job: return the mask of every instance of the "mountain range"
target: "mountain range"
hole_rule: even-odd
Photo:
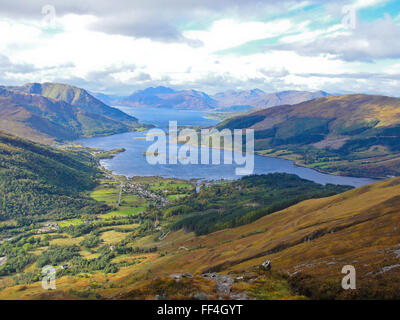
[[[252,89],[254,90],[236,91],[232,90],[221,93],[218,93],[212,97],[218,102],[218,105],[221,110],[234,106],[249,106],[255,108],[268,108],[270,107],[288,104],[292,105],[317,98],[322,97],[330,96],[330,94],[323,91],[310,92],[306,91],[296,91],[294,90],[277,92],[268,94],[259,89]]]
[[[323,91],[310,92],[304,91],[285,91],[268,94],[259,89],[245,90],[238,91],[232,90],[215,94],[211,96],[203,92],[194,90],[176,90],[166,87],[161,86],[153,88],[152,87],[135,92],[129,96],[125,97],[119,97],[97,93],[93,94],[99,99],[108,104],[135,107],[170,108],[175,109],[230,112],[241,111],[257,108],[268,108],[274,106],[286,104],[293,104],[331,95]]]
[[[124,132],[134,130],[140,126],[137,119],[105,104],[91,95],[83,89],[64,84],[50,83],[32,83],[21,86],[0,87],[0,129],[10,133],[29,138],[34,141],[48,142],[66,140],[71,140],[81,137],[86,137]]]
[[[327,97],[320,98],[294,105],[286,105],[265,109],[226,120],[219,124],[217,128],[241,129],[250,128],[255,130],[255,148],[259,154],[288,158],[300,164],[331,173],[361,176],[367,176],[382,177],[400,174],[400,99],[383,96],[358,94]]]
[[[149,88],[136,92],[129,96],[121,99],[117,103],[125,106],[138,107],[168,108],[192,110],[207,110],[214,109],[216,105],[216,101],[206,94],[206,93],[194,90],[187,90],[177,91],[170,88],[160,86],[155,88]]]

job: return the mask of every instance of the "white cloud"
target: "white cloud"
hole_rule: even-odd
[[[203,31],[188,31],[183,34],[189,38],[200,40],[204,45],[206,50],[211,51],[216,51],[231,48],[252,41],[276,36],[284,34],[290,30],[293,26],[290,20],[286,19],[283,19],[270,22],[240,22],[230,19],[222,19],[214,22],[209,30]]]
[[[66,81],[93,91],[103,91],[119,93],[127,93],[136,89],[156,85],[169,85],[181,88],[192,88],[214,92],[233,88],[250,89],[256,87],[269,91],[290,89],[315,90],[337,90],[342,83],[348,90],[366,88],[377,91],[381,86],[378,80],[345,76],[350,72],[360,73],[365,70],[376,73],[378,68],[382,74],[397,74],[390,64],[383,65],[380,59],[391,57],[398,63],[398,39],[395,35],[395,22],[386,20],[373,22],[372,27],[354,31],[344,30],[340,24],[331,24],[332,18],[329,14],[320,14],[314,21],[311,13],[302,19],[297,16],[261,20],[258,16],[252,17],[246,12],[246,17],[223,16],[223,10],[215,9],[218,15],[210,17],[206,23],[189,28],[179,27],[174,39],[168,38],[172,33],[161,41],[158,36],[138,34],[138,29],[130,34],[129,24],[124,32],[113,32],[92,26],[104,23],[105,7],[117,17],[126,17],[117,13],[122,10],[100,3],[100,9],[84,10],[75,13],[61,14],[61,6],[55,29],[45,29],[38,20],[18,19],[13,21],[0,17],[0,62],[1,80],[4,84],[31,81]],[[244,54],[221,54],[220,51],[246,45],[252,41],[279,37],[279,46],[272,45]],[[382,76],[380,81],[385,83],[384,91],[393,90],[398,82],[396,78],[386,78]],[[308,5],[307,0],[300,3],[289,1],[285,5],[293,11],[300,10]],[[382,1],[357,1],[358,8],[381,4]],[[357,58],[364,55],[377,60],[376,64],[366,63]],[[218,6],[222,4],[208,2],[210,6]],[[323,21],[329,21],[328,27],[324,25]],[[142,5],[138,11],[146,9]]]

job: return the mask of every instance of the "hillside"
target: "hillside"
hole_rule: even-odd
[[[242,226],[220,230],[206,235],[196,236],[194,232],[176,231],[171,230],[171,223],[181,218],[180,213],[165,218],[154,208],[138,214],[132,213],[129,217],[116,220],[109,214],[99,216],[108,218],[102,221],[94,220],[86,226],[82,219],[75,219],[72,227],[62,227],[59,231],[36,237],[33,242],[32,232],[38,227],[24,228],[31,231],[17,239],[0,245],[0,253],[12,254],[13,250],[18,250],[32,259],[28,261],[21,260],[20,274],[16,275],[9,262],[0,269],[3,273],[0,298],[69,299],[73,298],[96,299],[194,299],[300,299],[306,297],[316,299],[388,299],[399,298],[400,270],[399,262],[400,236],[398,229],[400,213],[400,177],[379,182],[329,197],[306,200]],[[128,181],[155,191],[179,193],[184,197],[171,205],[193,204],[193,200],[184,196],[194,187],[184,188],[182,182],[151,177],[137,178]],[[57,271],[57,289],[47,292],[42,290],[39,274],[41,264],[51,262],[57,266],[69,260],[70,268]],[[112,204],[118,197],[118,184],[108,180],[94,192],[97,198]],[[342,268],[347,264],[356,268],[357,289],[345,291],[341,288]],[[201,188],[205,195],[215,194],[221,182]],[[272,263],[272,271],[264,271],[258,267],[267,259]],[[127,190],[123,195],[125,206],[136,199]],[[236,200],[226,200],[243,207],[242,197],[236,196]],[[66,220],[61,226],[70,224],[72,220]],[[111,253],[109,245],[116,247]],[[221,204],[226,199],[222,193]],[[229,188],[229,182],[221,184]]]
[[[229,183],[212,185],[202,189],[197,193],[186,198],[181,205],[170,207],[163,212],[164,217],[178,216],[178,220],[171,226],[173,230],[184,228],[186,232],[193,231],[198,235],[207,234],[219,230],[247,224],[258,219],[263,216],[283,209],[306,199],[326,197],[349,190],[351,186],[330,185],[323,185],[303,179],[297,176],[283,173],[273,173],[275,174],[247,176]]]
[[[116,104],[134,107],[168,108],[190,110],[209,110],[214,109],[217,103],[210,97],[206,94],[202,92],[194,90],[185,90],[177,91],[170,88],[162,87],[157,87],[155,88],[148,88],[144,90],[138,91],[129,96],[117,101]]]
[[[84,90],[65,85],[51,84],[31,84],[21,87],[0,87],[0,129],[4,131],[36,141],[49,143],[55,140],[71,140],[81,137],[118,133],[133,130],[139,126],[137,119],[118,110],[105,105],[101,102],[87,94]]]
[[[31,220],[72,217],[86,213],[96,213],[96,207],[101,208],[95,201],[84,196],[80,193],[95,187],[95,177],[99,172],[97,168],[97,161],[89,154],[85,152],[60,151],[52,148],[7,134],[0,131],[0,220],[15,219],[26,219]]]
[[[259,89],[254,89],[252,90],[236,91],[232,90],[215,94],[212,98],[216,100],[221,110],[228,108],[229,111],[231,106],[249,106],[253,108],[261,108],[261,109],[288,104],[292,105],[322,97],[330,96],[331,95],[323,91],[310,92],[304,91],[298,91],[292,90],[273,93],[268,94]]]
[[[366,95],[345,95],[320,98],[294,105],[288,105],[271,108],[226,120],[219,124],[217,128],[228,128],[232,129],[251,128],[255,130],[255,148],[259,154],[282,157],[293,160],[300,164],[331,173],[361,176],[383,177],[389,175],[398,175],[400,166],[400,146],[399,142],[400,128],[400,99],[382,96]]]
[[[86,90],[66,84],[54,83],[30,83],[19,87],[9,87],[11,90],[24,92],[30,94],[37,94],[52,99],[62,101],[79,108],[90,113],[101,115],[117,121],[126,122],[127,126],[138,120],[115,108],[113,108],[105,104],[88,93]]]
[[[168,252],[167,256],[156,261],[151,266],[152,275],[166,275],[178,272],[204,273],[210,271],[228,273],[244,276],[244,280],[240,281],[237,287],[250,289],[255,286],[245,282],[246,274],[250,274],[266,259],[271,259],[273,270],[287,272],[291,275],[288,280],[298,293],[314,298],[399,298],[400,270],[399,260],[400,238],[398,227],[400,216],[400,178],[375,183],[327,198],[308,200],[262,218],[250,224],[236,228],[223,230],[204,236],[196,237],[192,234],[184,234],[182,230],[171,234],[157,244],[162,252]],[[357,272],[357,290],[345,291],[341,289],[342,269],[343,265],[353,265]],[[189,250],[181,250],[182,246]]]

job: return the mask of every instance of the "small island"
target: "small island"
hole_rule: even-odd
[[[148,152],[146,151],[142,153],[144,156],[148,156],[146,155],[153,156],[158,156],[159,154],[159,152]]]
[[[96,151],[94,154],[97,159],[111,159],[115,157],[116,155],[126,151],[126,149],[124,148],[115,148],[117,149],[108,150],[110,151],[100,150]]]

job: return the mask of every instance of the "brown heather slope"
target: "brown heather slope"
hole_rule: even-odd
[[[106,106],[97,105],[91,109],[89,105],[82,107],[76,105],[72,105],[66,101],[50,98],[34,93],[27,93],[21,90],[10,90],[0,86],[0,130],[38,142],[50,143],[54,141],[71,140],[85,136],[104,135],[132,130],[138,126],[137,119],[129,116],[116,109]]]
[[[389,175],[396,176],[400,174],[400,99],[384,96],[355,94],[320,98],[295,105],[286,105],[270,108],[223,121],[217,127],[231,129],[250,128],[255,130],[255,149],[259,154],[287,158],[295,161],[299,164],[336,174],[363,176],[385,177]]]
[[[228,229],[204,236],[196,237],[192,234],[185,234],[181,231],[171,234],[164,240],[157,244],[162,252],[168,253],[164,258],[158,259],[148,266],[153,275],[166,275],[178,272],[186,272],[201,273],[209,271],[246,273],[251,271],[266,259],[272,260],[273,269],[288,272],[292,275],[290,281],[299,292],[315,298],[387,298],[400,297],[399,287],[400,283],[400,177],[355,189],[332,197],[305,201],[282,211],[266,216],[248,225],[232,229]],[[349,264],[355,266],[357,273],[357,290],[349,292],[341,289],[342,267]],[[181,247],[189,249],[184,251]]]

